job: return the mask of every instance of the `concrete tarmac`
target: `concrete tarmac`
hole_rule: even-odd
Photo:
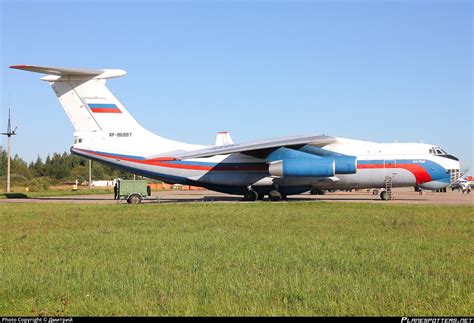
[[[327,193],[324,195],[311,195],[307,193],[293,196],[289,196],[287,200],[278,203],[288,203],[300,201],[308,202],[312,201],[337,202],[358,202],[392,204],[426,204],[449,205],[467,205],[474,206],[474,192],[470,194],[463,194],[457,190],[453,191],[449,190],[445,193],[440,193],[428,191],[423,194],[414,191],[413,188],[396,188],[394,191],[394,200],[386,201],[381,200],[378,195],[373,195],[371,191],[364,190],[349,192],[341,192]],[[152,196],[142,202],[148,204],[173,203],[196,203],[209,202],[234,203],[241,202],[241,196],[235,196],[206,190],[188,191],[171,190],[169,191],[159,191],[153,192]],[[125,200],[117,201],[113,199],[113,194],[103,194],[99,195],[76,195],[56,197],[22,198],[0,199],[0,204],[5,203],[71,203],[94,204],[117,204],[115,203],[127,204]],[[253,203],[251,202],[242,202],[243,203]]]

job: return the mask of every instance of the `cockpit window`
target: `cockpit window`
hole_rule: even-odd
[[[447,155],[446,151],[445,151],[439,147],[433,147],[429,149],[429,153],[433,155]]]

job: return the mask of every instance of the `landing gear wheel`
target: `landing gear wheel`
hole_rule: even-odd
[[[258,193],[258,200],[261,200],[259,201],[264,200],[265,196],[266,195],[262,193]]]
[[[323,189],[315,188],[311,190],[310,193],[312,195],[323,195],[327,192]]]
[[[246,192],[244,196],[244,201],[257,201],[259,196],[258,193],[252,190],[250,190]]]
[[[140,195],[136,194],[133,194],[128,197],[127,202],[129,204],[140,204],[142,201],[142,197]]]
[[[384,200],[388,200],[389,198],[388,192],[386,191],[382,191],[380,194],[381,199]]]
[[[270,201],[274,202],[281,201],[283,198],[282,194],[279,192],[275,190],[273,190],[269,193],[269,197]]]

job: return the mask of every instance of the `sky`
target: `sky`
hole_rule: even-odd
[[[463,167],[470,167],[473,161],[473,108],[472,57],[473,33],[471,1],[395,1],[74,1],[21,1],[1,0],[1,95],[0,126],[6,129],[8,106],[12,106],[13,124],[20,126],[13,142],[13,151],[29,162],[56,152],[69,151],[73,138],[73,128],[49,86],[38,78],[42,75],[9,69],[10,65],[22,64],[86,68],[119,68],[129,72],[125,77],[109,80],[108,87],[144,127],[164,137],[195,144],[213,144],[217,131],[229,131],[236,142],[292,135],[323,134],[381,142],[423,142],[437,145],[461,159]],[[5,148],[6,140],[3,136],[1,143]]]

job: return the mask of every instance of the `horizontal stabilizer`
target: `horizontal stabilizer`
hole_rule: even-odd
[[[23,70],[40,73],[44,74],[62,76],[96,76],[102,74],[104,70],[80,69],[72,68],[50,67],[43,66],[25,65],[14,65],[9,67],[11,68]]]
[[[75,68],[53,67],[42,66],[28,65],[14,65],[9,67],[11,68],[44,74],[57,76],[56,78],[52,77],[48,78],[48,77],[43,78],[44,80],[49,81],[55,81],[65,79],[88,79],[92,78],[103,79],[122,76],[126,74],[126,72],[122,70],[118,69],[83,69]]]

